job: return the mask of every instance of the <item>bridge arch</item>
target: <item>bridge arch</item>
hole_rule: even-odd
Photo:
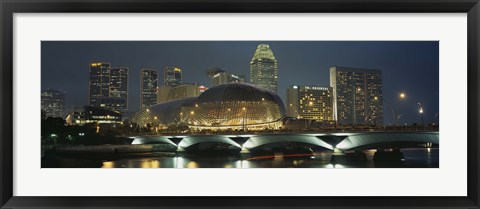
[[[339,143],[334,147],[341,150],[348,150],[360,148],[374,148],[381,144],[417,143],[426,143],[439,144],[439,136],[438,132],[423,132],[419,133],[362,133],[351,135],[347,137]]]
[[[278,143],[291,142],[297,142],[302,143],[309,144],[325,148],[333,151],[333,147],[329,144],[316,137],[312,135],[300,135],[296,134],[296,135],[283,134],[281,135],[259,135],[253,136],[248,139],[243,146],[244,148],[249,149],[249,150],[254,149],[263,145]]]
[[[139,137],[135,137],[131,144],[133,145],[140,144],[150,144],[161,143],[170,144],[176,146],[177,146],[175,143],[170,140],[168,136],[137,136]]]
[[[201,143],[210,143],[215,142],[227,144],[240,148],[241,148],[241,145],[237,143],[228,137],[227,136],[219,135],[215,135],[213,136],[188,136],[184,138],[183,139],[179,144],[178,146],[182,148],[187,148],[193,145],[195,145]]]

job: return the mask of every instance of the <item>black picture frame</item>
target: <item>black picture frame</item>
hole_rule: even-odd
[[[85,1],[74,0],[0,0],[1,16],[1,49],[0,53],[1,73],[0,96],[1,100],[0,107],[1,111],[0,146],[1,161],[0,166],[0,208],[148,208],[308,208],[471,208],[479,208],[479,131],[478,127],[479,111],[479,83],[480,37],[480,5],[479,0],[339,0],[218,0],[92,0]],[[307,197],[151,197],[29,197],[13,196],[13,124],[13,91],[13,13],[93,13],[199,13],[203,12],[224,13],[243,13],[252,12],[281,13],[279,12],[310,13],[325,12],[334,13],[468,13],[468,158],[468,195],[464,197]]]

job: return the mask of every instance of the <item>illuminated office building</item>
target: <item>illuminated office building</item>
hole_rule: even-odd
[[[61,91],[48,89],[50,90],[42,90],[41,95],[41,107],[45,112],[47,117],[63,117],[64,115],[65,99],[65,93]]]
[[[128,110],[128,68],[124,67],[118,67],[112,68],[109,63],[100,63],[91,63],[90,66],[89,94],[89,104],[92,106],[100,107],[123,112]]]
[[[116,111],[111,110],[98,107],[88,106],[84,106],[83,110],[71,112],[66,118],[66,122],[68,125],[72,125],[97,124],[122,124],[122,117],[120,113]]]
[[[312,120],[329,122],[334,120],[333,107],[333,95],[331,87],[313,86],[292,86],[287,89],[287,115],[291,117],[295,117],[305,119]]]
[[[277,93],[278,72],[277,65],[277,61],[272,51],[269,46],[270,45],[264,44],[259,44],[250,63],[250,82],[255,85],[259,87],[264,88],[273,92]]]
[[[92,63],[90,64],[89,95],[89,101],[90,105],[95,106],[99,106],[101,98],[109,97],[109,93],[110,89],[109,90],[110,82],[110,63]]]
[[[164,86],[173,86],[180,85],[182,82],[182,71],[180,68],[172,67],[165,67],[164,70]]]
[[[147,69],[143,68],[142,70],[141,68],[141,96],[140,100],[141,104],[141,108],[146,108],[157,103],[158,80],[158,75],[157,71],[151,69]]]
[[[241,83],[245,82],[245,76],[243,75],[238,75],[232,74],[218,68],[213,68],[215,69],[212,69],[207,72],[209,76],[211,79],[211,87],[229,83]]]
[[[334,66],[330,68],[330,84],[333,89],[335,120],[340,124],[348,125],[355,124],[374,125],[383,124],[383,96],[382,92],[383,88],[382,75],[382,70],[351,68]]]
[[[113,104],[111,104],[112,109],[124,112],[128,110],[128,68],[124,67],[116,67],[110,69],[110,88],[109,97],[111,98],[115,98]]]

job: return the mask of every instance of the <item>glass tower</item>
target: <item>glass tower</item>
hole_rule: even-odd
[[[123,111],[127,111],[128,107],[128,68],[124,67],[116,67],[110,69],[110,88],[109,97],[113,98],[117,98],[114,103],[115,104],[111,104],[112,108],[116,110]]]
[[[334,66],[330,68],[330,84],[333,89],[335,120],[341,125],[353,125],[357,124],[370,125],[383,125],[383,96],[382,92],[383,88],[382,75],[382,70],[351,68]]]
[[[42,90],[41,95],[41,104],[42,110],[46,111],[46,116],[57,117],[63,117],[64,115],[65,97],[65,93],[61,91],[56,90],[52,90],[48,89],[50,90]]]
[[[240,75],[232,74],[218,68],[216,68],[209,70],[207,73],[211,79],[211,87],[229,83],[244,83],[245,81],[245,77],[244,75]]]
[[[146,108],[157,103],[158,78],[158,74],[156,70],[143,68],[142,70],[141,68],[141,109]]]
[[[180,68],[172,67],[165,67],[164,70],[164,85],[167,86],[176,86],[181,84],[182,82],[182,71]]]
[[[90,106],[94,106],[101,107],[118,111],[127,111],[128,107],[128,68],[122,67],[111,68],[110,63],[91,63],[90,66],[89,94],[89,102]]]
[[[259,44],[250,63],[250,82],[255,85],[262,88],[269,90],[276,93],[277,91],[278,72],[277,65],[277,61],[272,51],[269,46],[270,45],[264,44]]]

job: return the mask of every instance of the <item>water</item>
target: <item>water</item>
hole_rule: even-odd
[[[106,156],[98,155],[63,155],[49,154],[42,158],[42,167],[45,168],[439,168],[439,149],[434,148],[408,149],[401,150],[404,154],[404,160],[396,162],[373,162],[373,157],[374,151],[366,152],[367,156],[367,162],[353,162],[332,164],[329,160],[330,153],[317,153],[314,155],[301,154],[288,156],[260,156],[248,158],[242,158],[238,156],[177,156],[173,155],[167,156],[161,153],[150,153],[130,155],[110,155]]]

